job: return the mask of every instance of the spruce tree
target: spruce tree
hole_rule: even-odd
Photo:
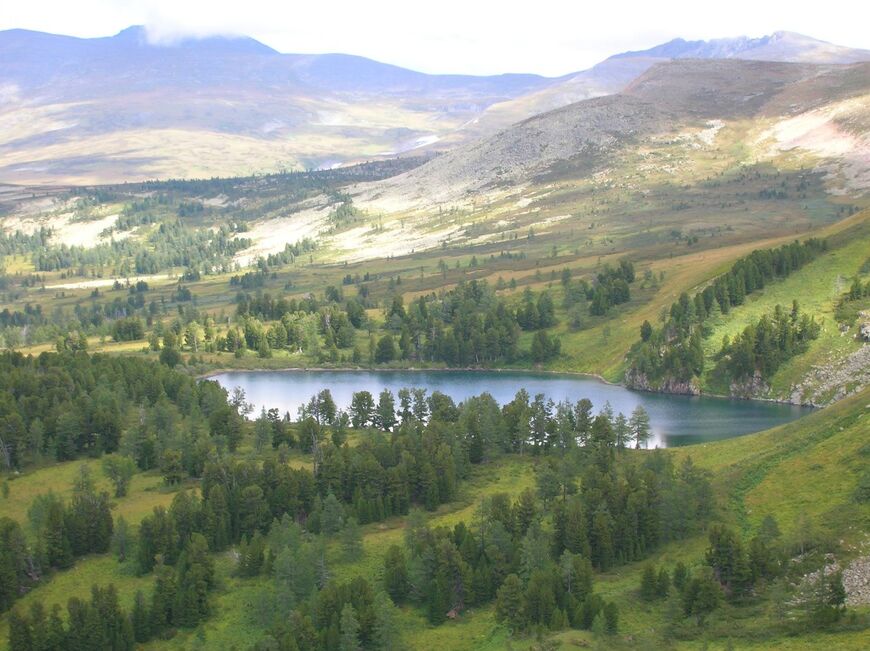
[[[384,562],[384,569],[383,576],[384,588],[389,595],[394,601],[399,602],[403,601],[406,597],[408,593],[408,573],[405,555],[401,548],[397,545],[392,545],[387,551]]]
[[[62,504],[58,501],[52,501],[49,505],[42,534],[42,542],[44,546],[46,558],[49,566],[57,568],[66,568],[71,566],[73,562],[73,555],[67,531],[65,514]]]
[[[377,592],[373,606],[375,622],[374,620],[373,640],[375,647],[378,651],[399,651],[403,648],[400,639],[400,631],[395,606],[385,592]]]
[[[662,566],[659,571],[656,580],[656,598],[667,598],[670,588],[670,576],[666,568]]]
[[[690,577],[688,569],[682,561],[678,561],[673,572],[673,582],[674,586],[679,592],[683,591]]]
[[[144,594],[141,590],[136,592],[131,615],[131,622],[135,641],[139,643],[145,643],[151,638],[151,623],[148,608]]]
[[[653,601],[656,597],[657,588],[655,567],[651,564],[647,564],[644,569],[641,580],[640,593],[641,598],[646,601]]]
[[[638,405],[633,411],[630,418],[629,425],[631,436],[635,442],[636,449],[645,448],[651,436],[649,415],[641,405]]]
[[[603,612],[605,623],[605,630],[607,634],[614,635],[618,633],[618,608],[614,602],[608,602],[604,607]]]
[[[352,605],[348,601],[341,610],[340,629],[341,636],[339,647],[340,651],[359,651],[360,645],[359,631],[360,627],[356,611]]]
[[[363,551],[363,541],[361,529],[356,518],[348,518],[341,532],[341,545],[344,558],[351,561],[359,559],[362,555]]]
[[[525,621],[523,615],[523,585],[517,574],[509,574],[505,579],[497,592],[496,605],[496,616],[498,620],[515,630],[520,630],[524,628]]]

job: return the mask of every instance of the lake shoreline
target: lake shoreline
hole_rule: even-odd
[[[697,394],[684,394],[635,388],[619,382],[613,382],[598,374],[578,371],[565,371],[542,369],[508,368],[454,367],[447,368],[433,367],[376,368],[362,366],[352,367],[329,367],[313,366],[309,367],[290,366],[279,368],[218,368],[195,376],[197,380],[207,379],[230,373],[337,372],[373,372],[377,373],[418,372],[439,372],[444,373],[457,372],[521,374],[532,373],[547,375],[591,378],[609,386],[620,387],[630,391],[655,395],[670,396],[702,397],[739,402],[753,402],[788,405],[815,410],[821,408],[816,405],[796,402],[782,399],[759,397],[740,397],[708,392],[701,392]]]
[[[197,380],[207,379],[230,373],[340,372],[345,373],[375,373],[426,372],[449,373],[454,372],[524,374],[533,373],[543,375],[590,378],[609,386],[622,388],[635,393],[665,396],[683,396],[687,398],[712,398],[720,400],[743,403],[760,403],[786,405],[814,410],[821,409],[817,405],[801,403],[782,399],[759,397],[741,397],[708,392],[701,392],[697,394],[684,394],[634,388],[620,382],[613,382],[598,374],[578,371],[566,371],[543,369],[509,368],[455,367],[446,368],[440,367],[375,368],[363,366],[349,367],[331,367],[313,366],[309,367],[289,366],[280,368],[217,368],[195,376]]]
[[[467,368],[388,368],[374,369],[363,367],[329,368],[318,366],[278,369],[214,369],[200,375],[218,383],[228,392],[239,386],[257,410],[266,408],[294,414],[304,405],[310,396],[325,388],[330,388],[336,404],[348,409],[356,392],[367,390],[373,395],[386,388],[395,394],[403,387],[419,387],[448,395],[457,403],[486,392],[500,405],[508,404],[520,389],[525,389],[532,396],[541,394],[555,402],[588,398],[599,410],[609,403],[614,412],[628,414],[641,404],[650,416],[658,447],[671,447],[728,438],[767,429],[807,415],[811,410],[792,405],[706,395],[692,396],[634,390],[591,374],[548,370]]]
[[[383,368],[359,366],[355,367],[323,367],[317,366],[307,367],[291,366],[282,368],[219,368],[195,376],[196,379],[208,379],[215,376],[230,373],[272,373],[295,372],[400,372],[473,372],[518,373],[516,374],[531,373],[572,376],[593,378],[607,385],[630,389],[621,383],[610,381],[598,374],[575,371],[561,371],[541,369],[515,368],[449,367],[417,367]]]

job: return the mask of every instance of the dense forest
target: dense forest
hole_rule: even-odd
[[[385,308],[385,333],[369,347],[371,363],[384,363],[399,360],[443,362],[450,366],[482,365],[512,362],[518,358],[519,319],[528,325],[524,317],[528,304],[533,307],[536,315],[534,329],[545,327],[540,323],[538,306],[545,307],[546,325],[554,324],[552,301],[545,292],[535,299],[531,292],[526,293],[524,306],[517,312],[485,282],[472,280],[440,295],[431,294],[417,298],[406,307],[399,294]],[[342,289],[331,287],[325,291],[323,304],[311,297],[300,300],[274,299],[268,294],[254,296],[240,293],[237,303],[242,325],[230,331],[217,345],[219,350],[235,351],[246,348],[267,355],[270,349],[294,348],[317,354],[321,348],[321,334],[326,358],[338,359],[338,348],[354,348],[356,330],[369,328],[369,320],[365,312],[368,304],[364,289],[357,297],[345,299]],[[350,362],[363,362],[359,349],[355,347]],[[278,321],[269,328],[260,321]]]
[[[199,382],[187,375],[171,370],[167,365],[132,358],[81,353],[43,354],[36,357],[5,352],[0,355],[0,461],[7,467],[21,467],[47,459],[66,460],[87,456],[95,457],[122,449],[136,449],[140,467],[154,466],[163,453],[169,449],[185,451],[185,461],[193,467],[199,462],[192,460],[208,454],[204,441],[234,449],[241,435],[242,417],[227,400],[226,392],[213,382]]]

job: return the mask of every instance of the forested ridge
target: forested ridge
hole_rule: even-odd
[[[788,276],[827,250],[828,246],[825,240],[811,238],[801,242],[796,242],[773,249],[759,249],[736,261],[729,271],[718,277],[706,287],[692,296],[684,291],[662,316],[662,325],[655,328],[646,320],[640,328],[640,340],[633,345],[628,355],[627,384],[632,387],[651,389],[677,387],[682,391],[691,391],[703,373],[705,362],[703,340],[706,335],[705,322],[714,314],[726,314],[734,307],[743,304],[747,295],[762,290],[768,282]],[[745,369],[728,369],[743,374]],[[764,370],[771,370],[768,364]]]

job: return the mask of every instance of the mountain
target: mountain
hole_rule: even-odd
[[[737,59],[782,62],[796,62],[826,64],[847,64],[870,60],[870,50],[849,48],[832,44],[793,32],[781,31],[759,38],[743,37],[689,41],[679,38],[645,50],[624,52],[612,56],[588,70],[574,74],[545,88],[512,100],[489,107],[471,127],[474,132],[480,134],[490,133],[529,116],[547,111],[581,100],[617,92],[652,66],[673,59]]]
[[[673,59],[686,58],[714,58],[719,59],[730,58],[771,61],[844,64],[870,60],[870,50],[850,48],[836,45],[797,33],[785,31],[778,32],[758,38],[743,37],[688,41],[678,38],[661,45],[639,52],[627,52],[611,57],[616,59],[646,57]]]
[[[373,210],[424,211],[489,202],[495,197],[545,185],[547,176],[573,169],[576,178],[587,178],[600,171],[607,170],[628,153],[647,148],[658,150],[671,141],[692,145],[686,134],[715,123],[717,129],[732,123],[752,133],[745,151],[766,151],[760,138],[775,137],[799,149],[805,148],[818,155],[836,158],[840,164],[853,164],[854,182],[865,190],[870,187],[870,146],[866,126],[870,113],[870,63],[831,65],[755,61],[738,59],[675,59],[654,65],[618,93],[577,102],[526,119],[491,136],[462,145],[406,173],[360,189],[360,201],[369,201]]]
[[[82,98],[93,99],[99,92],[114,96],[166,86],[203,87],[229,85],[245,88],[258,87],[274,91],[319,89],[329,92],[347,92],[397,94],[440,92],[466,93],[472,97],[502,97],[547,85],[550,81],[537,75],[503,75],[488,77],[453,75],[429,75],[351,55],[335,54],[312,55],[282,54],[251,38],[218,36],[199,39],[190,38],[168,44],[152,43],[145,28],[135,25],[112,37],[85,39],[21,30],[0,31],[0,74],[6,83],[14,83],[22,89],[38,92],[40,96],[66,100]]]
[[[89,182],[149,177],[243,174],[273,169],[328,166],[355,158],[394,154],[437,140],[440,134],[455,129],[489,105],[545,87],[553,81],[534,75],[501,75],[489,77],[425,74],[355,56],[336,54],[312,55],[281,54],[250,38],[217,37],[185,40],[168,45],[151,44],[143,27],[133,27],[109,38],[83,39],[18,30],[0,33],[0,175],[9,182],[46,181]]]
[[[865,58],[866,52],[841,48],[793,34],[781,33],[759,39],[728,39],[706,43],[677,40],[645,51],[616,55],[586,71],[556,79],[518,73],[485,77],[425,74],[355,56],[340,54],[283,54],[249,37],[216,37],[183,40],[167,44],[153,43],[144,27],[131,27],[112,37],[84,39],[23,30],[0,31],[0,180],[12,183],[92,183],[152,178],[242,175],[274,170],[320,167],[426,149],[444,149],[491,134],[515,122],[583,99],[617,93],[651,66],[672,58],[705,57],[784,58],[798,60],[850,61]]]

